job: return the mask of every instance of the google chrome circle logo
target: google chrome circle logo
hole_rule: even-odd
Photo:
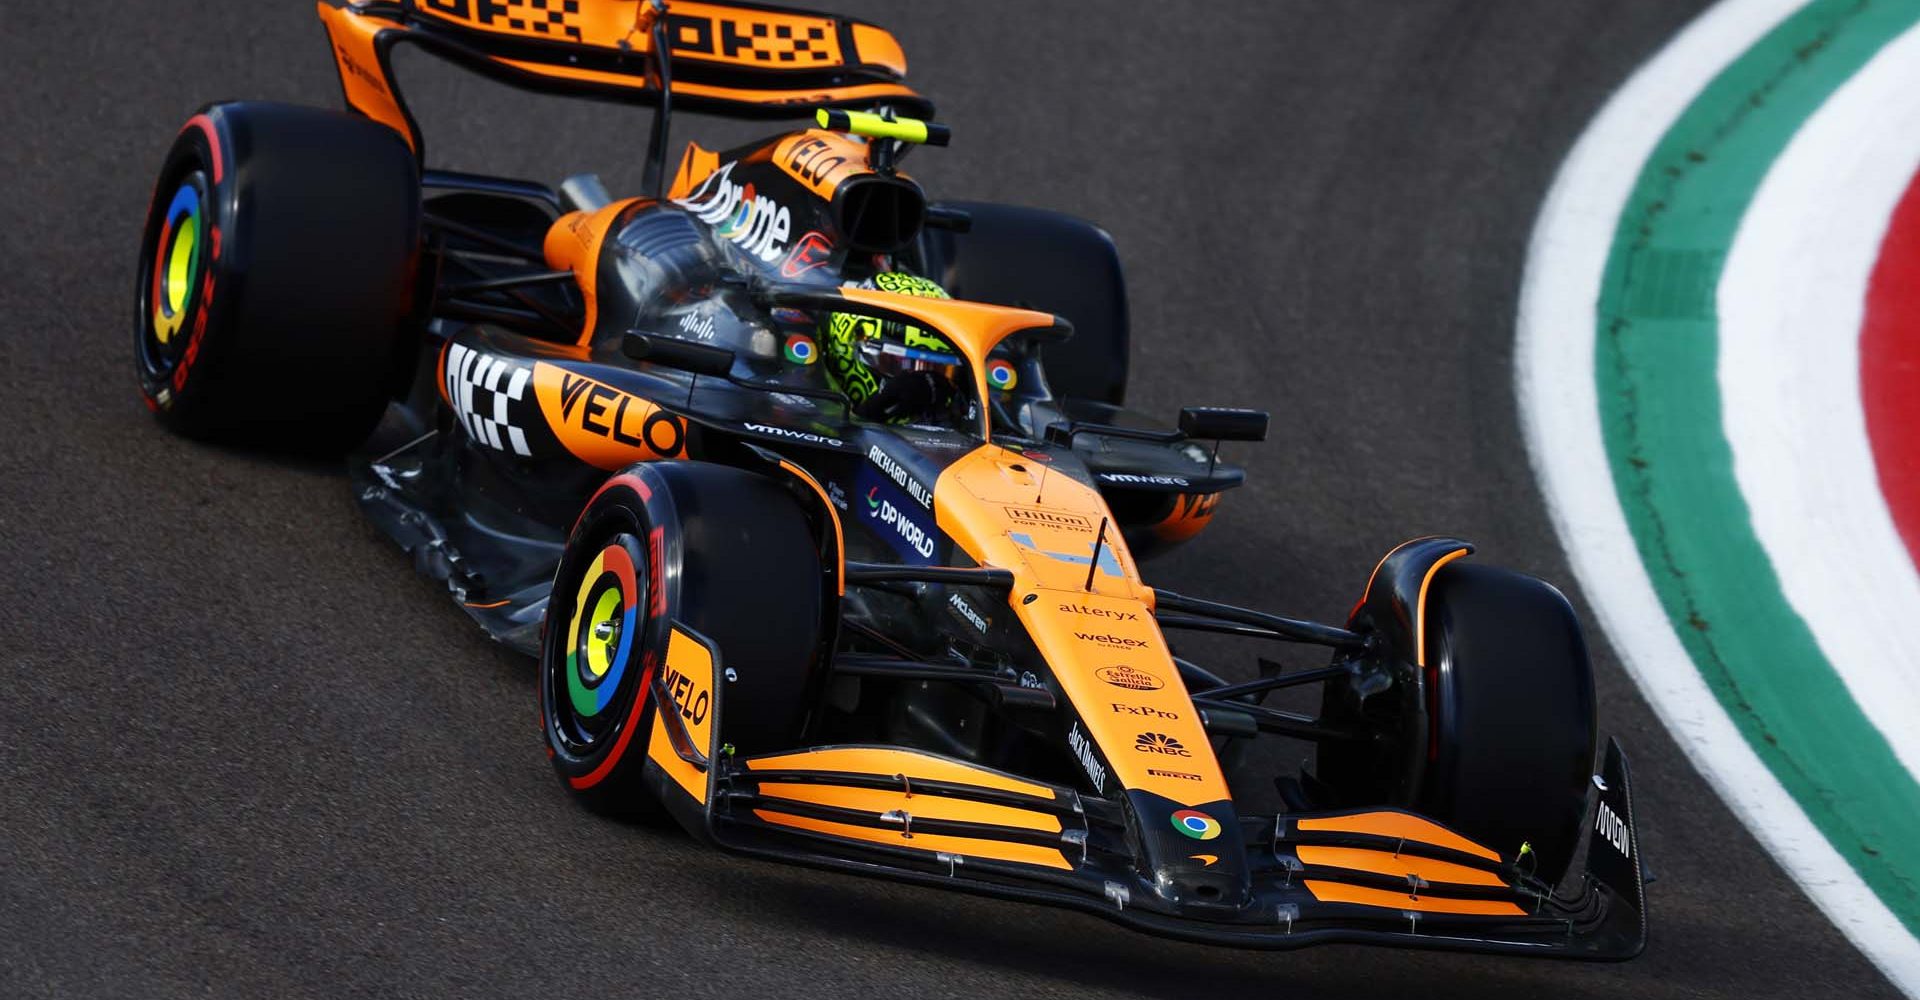
[[[1172,827],[1182,834],[1193,839],[1205,841],[1216,838],[1221,833],[1221,826],[1218,821],[1204,812],[1189,809],[1174,812],[1171,817]]]

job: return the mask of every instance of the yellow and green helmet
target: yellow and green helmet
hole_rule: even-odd
[[[960,354],[947,340],[918,326],[835,311],[822,319],[820,332],[829,382],[857,407],[873,397],[887,378],[905,371],[936,370],[951,379],[965,366]],[[946,299],[951,296],[935,282],[901,272],[882,272],[856,286],[921,297]]]

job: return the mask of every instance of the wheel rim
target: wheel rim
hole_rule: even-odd
[[[206,208],[207,198],[204,175],[198,170],[188,173],[173,192],[158,222],[142,285],[142,359],[151,374],[163,376],[173,369],[185,352],[192,334],[187,322],[201,304],[203,279],[208,257]]]
[[[638,685],[626,683],[632,663],[639,658],[640,631],[643,623],[640,607],[645,581],[644,572],[631,553],[638,549],[638,539],[624,533],[612,537],[595,555],[578,581],[565,640],[565,656],[550,691],[557,734],[569,752],[579,756],[594,751],[616,729],[621,716],[622,692]]]

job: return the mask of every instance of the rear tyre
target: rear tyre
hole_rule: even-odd
[[[135,362],[143,397],[167,426],[191,437],[309,452],[337,452],[362,440],[376,423],[411,351],[420,219],[419,171],[410,150],[394,132],[363,118],[335,111],[261,102],[213,104],[191,119],[171,147],[160,171],[141,246],[136,282]]]
[[[921,248],[927,273],[956,298],[1041,310],[1063,316],[1075,326],[1072,339],[1044,347],[1041,358],[1049,387],[1055,397],[1081,399],[1118,406],[1124,402],[1129,367],[1129,322],[1124,276],[1112,237],[1094,224],[1062,213],[993,203],[958,202],[945,205],[968,213],[970,231],[925,230]]]
[[[723,672],[719,739],[744,753],[791,748],[801,736],[821,644],[825,577],[811,530],[798,502],[775,482],[739,470],[695,462],[636,464],[609,480],[590,502],[567,541],[547,610],[540,657],[540,712],[550,755],[560,779],[584,804],[605,814],[646,817],[661,815],[661,805],[644,784],[644,763],[655,707],[649,684],[665,657],[672,619],[715,642]]]

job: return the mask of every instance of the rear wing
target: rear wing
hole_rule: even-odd
[[[320,0],[317,11],[327,30],[348,106],[398,132],[424,161],[424,141],[391,72],[391,52],[399,44],[413,44],[493,78],[524,89],[658,106],[662,101],[652,51],[654,37],[667,38],[671,102],[684,109],[744,118],[797,117],[817,108],[886,105],[918,118],[932,115],[932,103],[905,84],[906,60],[898,41],[888,31],[856,19],[761,4],[675,0],[667,8],[663,35],[640,28],[645,0],[369,0],[342,7]]]

